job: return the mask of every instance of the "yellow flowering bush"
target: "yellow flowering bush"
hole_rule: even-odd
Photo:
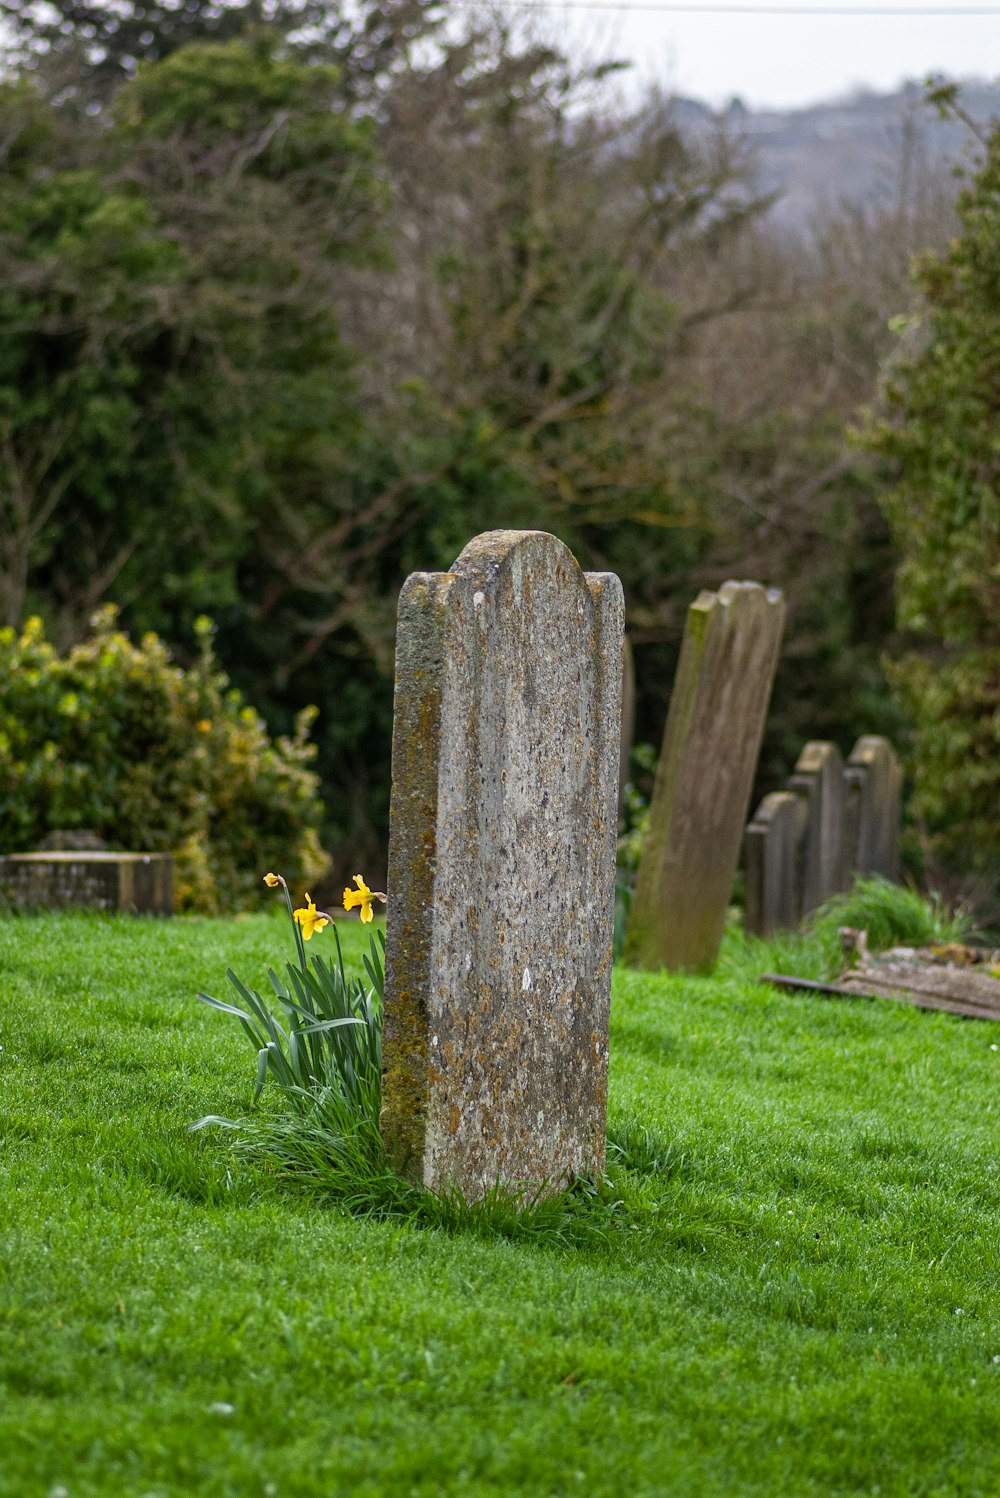
[[[107,607],[94,617],[92,634],[63,655],[47,640],[41,620],[31,618],[22,630],[0,629],[0,852],[30,851],[49,831],[85,829],[96,833],[111,847],[174,852],[177,908],[207,912],[257,904],[259,859],[278,863],[311,885],[328,866],[315,831],[322,814],[310,740],[312,713],[301,714],[293,736],[272,739],[259,715],[230,684],[213,656],[211,622],[198,620],[199,657],[187,671],[174,664],[167,646],[152,633],[135,643],[117,627],[116,610]]]

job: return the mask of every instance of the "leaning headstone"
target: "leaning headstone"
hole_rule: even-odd
[[[750,582],[726,582],[717,594],[702,592],[690,608],[654,786],[647,839],[640,863],[625,952],[635,965],[697,971],[709,970],[717,956],[738,858],[786,613],[781,593]]]
[[[898,857],[902,772],[891,744],[882,736],[868,735],[858,739],[848,759],[845,774],[846,799],[845,834],[845,854],[848,877],[878,875],[892,881],[898,876]]]
[[[781,929],[794,929],[801,917],[800,854],[808,816],[808,803],[793,791],[774,792],[764,797],[745,833],[745,929],[752,934],[766,938]]]
[[[844,887],[844,764],[839,751],[834,744],[826,741],[809,741],[803,748],[788,783],[788,789],[801,797],[805,808],[805,825],[802,842],[800,916],[806,915]]]
[[[543,532],[497,531],[475,538],[448,572],[410,575],[399,600],[391,794],[381,1130],[391,1158],[407,1175],[433,1189],[457,1187],[471,1199],[495,1185],[558,1188],[568,1174],[599,1171],[604,1159],[623,637],[623,597],[617,576],[583,573],[565,544]]]

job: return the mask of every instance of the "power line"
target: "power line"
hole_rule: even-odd
[[[879,5],[748,5],[709,3],[665,3],[661,0],[583,0],[505,0],[504,9],[523,11],[577,11],[638,13],[739,15],[864,17],[879,16],[919,17],[1000,16],[1000,5],[949,5],[896,7]],[[496,8],[496,0],[451,0],[462,8]]]

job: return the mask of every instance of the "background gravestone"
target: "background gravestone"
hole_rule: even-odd
[[[891,744],[882,736],[868,735],[858,739],[848,759],[845,774],[847,804],[845,842],[848,877],[879,875],[889,880],[897,878],[902,776],[901,769]]]
[[[389,857],[382,1130],[390,1155],[409,1175],[433,1189],[454,1186],[475,1197],[496,1182],[559,1185],[567,1172],[590,1172],[603,1166],[623,648],[623,597],[613,574],[583,574],[564,543],[545,533],[498,531],[475,538],[448,573],[415,573],[405,583],[399,602]]]
[[[801,915],[800,852],[808,814],[807,801],[790,791],[771,793],[764,797],[746,831],[745,840],[746,893],[745,898],[745,930],[765,938],[778,929],[790,929],[797,925]]]
[[[655,780],[647,837],[639,868],[625,951],[631,962],[650,968],[701,971],[711,968],[717,955],[736,868],[782,634],[785,609],[781,593],[750,582],[726,582],[717,594],[703,592],[690,607]]]
[[[844,764],[839,751],[833,743],[825,741],[809,741],[803,748],[788,783],[788,789],[801,797],[805,807],[805,826],[802,837],[800,867],[801,895],[799,918],[817,908],[826,900],[843,889],[845,878],[844,847]]]
[[[47,909],[89,906],[104,910],[172,915],[173,911],[173,856],[168,853],[139,853],[85,849],[80,851],[41,851],[0,857],[0,906]]]

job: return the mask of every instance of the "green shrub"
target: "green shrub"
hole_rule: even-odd
[[[899,320],[900,345],[886,365],[880,413],[869,420],[865,440],[894,465],[896,481],[881,499],[901,560],[897,583],[897,617],[911,648],[891,668],[890,679],[900,705],[913,722],[911,815],[920,831],[922,848],[931,876],[976,895],[981,917],[994,924],[1000,911],[1000,718],[997,693],[1000,686],[1000,201],[1000,123],[993,122],[977,169],[968,176],[957,203],[958,232],[943,253],[923,255],[915,267],[921,303],[914,317]],[[932,96],[947,109],[955,109],[955,90],[945,85]]]
[[[92,829],[111,847],[174,852],[177,908],[207,912],[259,903],[259,867],[278,863],[309,883],[323,873],[327,862],[314,830],[322,814],[315,775],[308,767],[315,750],[308,739],[313,709],[299,715],[294,736],[272,741],[260,717],[231,686],[213,657],[211,622],[198,620],[199,658],[188,671],[174,664],[163,641],[149,633],[137,645],[116,628],[116,610],[107,607],[94,617],[92,635],[62,656],[46,638],[41,619],[31,618],[19,636],[13,628],[0,629],[0,852],[30,851],[51,830]]]

